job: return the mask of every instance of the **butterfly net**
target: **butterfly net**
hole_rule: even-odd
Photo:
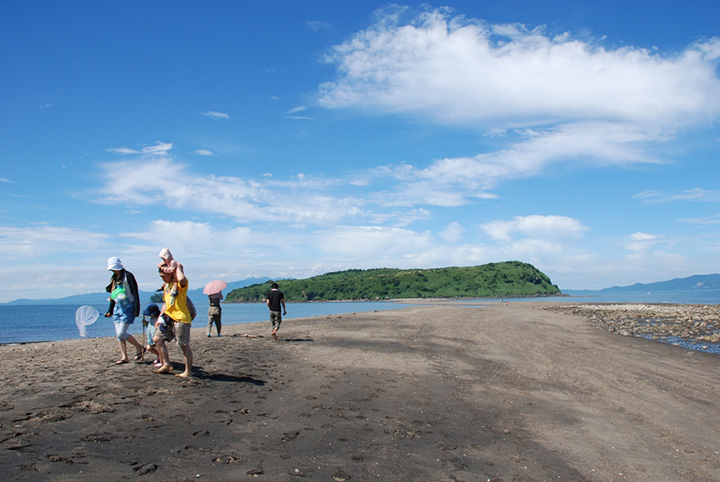
[[[76,326],[78,327],[79,333],[81,337],[87,337],[87,327],[96,321],[99,315],[98,310],[91,306],[82,306],[76,310]]]

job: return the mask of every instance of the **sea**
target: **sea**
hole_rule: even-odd
[[[11,344],[100,337],[115,337],[115,331],[112,319],[103,316],[108,307],[108,302],[100,304],[89,304],[101,314],[95,322],[86,326],[86,336],[81,338],[79,329],[76,323],[76,311],[82,305],[56,304],[0,305],[0,344]],[[301,318],[338,315],[350,313],[399,309],[412,305],[400,302],[384,301],[369,301],[367,302],[333,302],[287,303],[288,314],[283,317],[283,323],[291,322],[293,318]],[[266,303],[222,303],[222,326],[247,323],[269,321],[269,313]],[[206,327],[208,304],[206,296],[204,302],[193,300],[197,311],[197,316],[193,322],[193,327]],[[129,331],[140,340],[142,335],[142,316],[136,318]],[[143,303],[143,309],[148,303]]]
[[[75,320],[76,311],[81,305],[61,304],[48,305],[44,304],[21,305],[8,304],[0,306],[0,344],[11,344],[78,339],[82,338]],[[624,293],[599,293],[591,295],[555,297],[460,300],[465,306],[469,302],[481,307],[483,303],[503,301],[510,303],[533,303],[553,301],[603,303],[663,303],[686,304],[720,304],[720,290],[679,291]],[[286,323],[295,318],[319,317],[352,313],[400,309],[415,305],[398,301],[359,301],[355,302],[333,302],[287,303],[288,315],[283,317]],[[264,303],[223,303],[222,308],[222,324],[227,325],[268,321],[269,317],[267,307]],[[96,321],[86,327],[86,338],[115,336],[113,321],[102,316],[107,309],[107,303],[91,305],[101,314]],[[207,300],[195,301],[198,314],[192,326],[205,328],[207,321]],[[135,336],[142,335],[142,317],[138,317],[129,332]]]

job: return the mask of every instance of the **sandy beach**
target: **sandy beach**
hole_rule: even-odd
[[[587,314],[546,308],[549,303],[492,303],[485,307],[436,302],[399,310],[350,314],[284,321],[277,343],[269,335],[269,323],[226,326],[223,338],[204,337],[204,317],[199,316],[193,332],[194,378],[151,374],[151,355],[144,362],[115,366],[118,352],[114,338],[0,346],[0,479],[23,481],[207,480],[430,481],[720,481],[720,357],[641,338],[613,333],[588,320]],[[173,344],[170,351],[177,373],[183,369],[180,349]]]

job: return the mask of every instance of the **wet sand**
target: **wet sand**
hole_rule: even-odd
[[[544,308],[548,304],[513,302],[482,307],[437,303],[393,311],[360,313],[284,321],[277,343],[269,335],[269,323],[225,326],[223,338],[206,338],[201,316],[193,333],[195,376],[189,379],[151,373],[151,361],[114,366],[119,353],[114,338],[0,346],[0,480],[58,481],[147,479],[169,481],[203,480],[438,481],[720,481],[720,357],[645,339],[614,334],[593,324],[585,315]],[[179,347],[170,348],[177,374],[183,369]]]

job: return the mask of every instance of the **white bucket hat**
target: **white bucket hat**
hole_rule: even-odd
[[[125,269],[121,261],[118,257],[110,257],[108,260],[108,268],[106,268],[110,271],[117,271]]]

